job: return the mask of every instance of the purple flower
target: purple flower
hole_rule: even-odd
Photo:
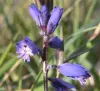
[[[49,47],[61,50],[63,46],[63,41],[61,40],[56,36],[57,37],[51,37],[53,38],[49,39],[48,44]]]
[[[16,53],[18,54],[18,58],[20,58],[25,59],[23,60],[29,62],[30,60],[30,56],[34,56],[33,55],[38,53],[39,51],[38,47],[32,42],[33,41],[28,38],[28,37],[24,37],[24,39],[19,42],[16,43]]]
[[[40,20],[41,21],[40,13],[37,7],[33,4],[32,4],[30,5],[29,5],[28,9],[31,16],[34,20],[39,27],[41,24]]]
[[[41,34],[45,34],[46,27],[47,25],[48,17],[49,13],[48,15],[48,10],[46,6],[47,5],[43,5],[39,11],[38,9],[34,4],[30,4],[32,5],[29,5],[28,9],[31,16],[39,27],[40,27],[41,31],[40,32]]]
[[[60,19],[62,15],[63,11],[63,9],[59,7],[54,7],[50,14],[49,15],[48,10],[46,6],[47,5],[43,5],[40,9],[39,11],[38,8],[33,4],[31,4],[28,8],[29,12],[31,16],[39,27],[40,27],[41,31],[40,32],[41,35],[47,35],[52,34],[57,26]]]
[[[63,9],[59,7],[54,7],[50,14],[50,18],[47,25],[47,35],[48,35],[54,32],[55,28],[56,28],[61,17],[63,12]]]
[[[76,91],[75,87],[71,84],[68,83],[64,81],[59,78],[49,78],[47,79],[51,82],[52,88],[53,86],[54,91],[67,91],[71,90]]]
[[[85,80],[90,77],[90,74],[89,73],[85,68],[78,64],[65,63],[63,64],[58,65],[58,68],[57,68],[61,74],[63,74],[65,76],[69,77],[74,80],[78,80],[79,81],[81,85],[85,85],[83,84],[87,81]]]

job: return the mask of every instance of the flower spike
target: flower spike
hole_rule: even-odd
[[[46,5],[41,6],[40,10],[38,10],[38,8],[33,4],[29,5],[29,8],[28,9],[31,16],[39,27],[40,27],[41,31],[40,32],[41,35],[49,35],[53,33],[58,24],[63,12],[63,9],[59,7],[54,7],[50,14],[49,15],[48,10],[46,6]]]
[[[91,76],[90,75],[88,71],[82,66],[78,64],[65,63],[63,64],[58,65],[58,68],[59,72],[65,76],[69,77],[74,80],[78,80],[79,81],[81,85],[85,85],[84,84],[86,80],[87,79]]]
[[[30,56],[34,56],[32,55],[39,53],[39,49],[38,48],[32,41],[32,39],[31,41],[28,37],[24,37],[24,39],[19,42],[16,43],[16,53],[18,54],[18,58],[20,58],[24,59],[24,61],[30,62]]]

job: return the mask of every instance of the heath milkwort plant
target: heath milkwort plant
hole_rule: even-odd
[[[82,86],[83,84],[84,86],[86,79],[87,79],[91,76],[90,75],[89,71],[82,66],[78,64],[66,63],[61,64],[57,65],[48,65],[47,62],[47,47],[51,47],[52,48],[60,51],[62,50],[63,42],[60,38],[56,36],[52,37],[51,36],[51,35],[54,31],[58,25],[62,15],[63,11],[63,9],[58,6],[54,7],[50,13],[49,14],[48,9],[46,5],[41,6],[40,11],[34,4],[30,4],[28,8],[29,12],[30,15],[40,29],[40,35],[44,36],[43,37],[43,49],[41,50],[34,44],[32,40],[27,37],[24,37],[24,39],[16,43],[16,53],[18,54],[18,58],[22,58],[24,61],[29,62],[30,62],[30,56],[34,56],[35,54],[39,54],[42,59],[43,66],[44,80],[44,91],[48,91],[48,80],[49,80],[54,90],[55,91],[67,91],[71,89],[71,90],[76,91],[75,87],[71,84],[62,80],[59,78],[55,78],[49,77],[48,79],[48,72],[50,68],[56,68],[61,74],[70,78],[74,80],[78,80]]]

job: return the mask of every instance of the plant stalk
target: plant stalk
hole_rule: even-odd
[[[44,91],[48,91],[48,75],[47,62],[46,56],[47,46],[48,37],[46,36],[44,36],[43,39],[43,53],[42,57],[43,67],[44,79]]]

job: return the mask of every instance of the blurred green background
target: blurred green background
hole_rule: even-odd
[[[32,3],[35,3],[39,9],[40,7],[40,3],[42,4],[46,3],[50,11],[54,6],[59,6],[65,9],[61,20],[58,26],[53,35],[56,35],[64,39],[64,56],[62,53],[62,60],[63,58],[66,62],[68,61],[74,63],[78,63],[82,65],[89,70],[91,74],[91,78],[88,79],[85,86],[80,86],[80,85],[77,81],[73,81],[70,79],[61,75],[60,76],[62,79],[75,85],[77,90],[78,91],[100,91],[100,24],[99,26],[100,20],[100,0],[39,0],[42,1],[36,0],[0,0],[0,91],[34,91],[43,91],[43,78],[41,60],[39,56],[37,55],[31,58],[31,62],[29,63],[23,62],[23,60],[17,58],[15,46],[15,43],[23,39],[24,36],[27,36],[31,38],[35,43],[38,47],[42,48],[42,36],[39,35],[39,29],[36,24],[30,16],[28,10],[28,5]],[[48,63],[51,64],[55,64],[63,62],[58,62],[60,58],[60,56],[57,60],[56,52],[52,49],[48,49],[47,55],[48,57]],[[49,75],[49,77],[56,77],[56,70],[54,69],[55,70],[50,70]],[[53,90],[50,85],[50,82],[49,84],[49,91],[53,91]]]

